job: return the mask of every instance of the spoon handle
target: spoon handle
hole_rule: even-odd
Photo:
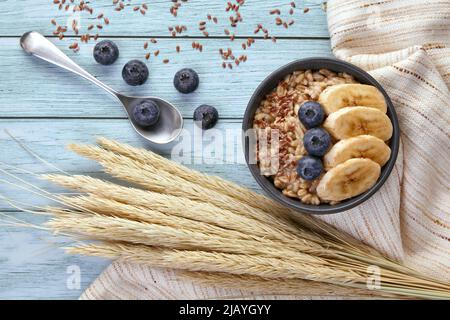
[[[41,59],[77,74],[102,88],[119,100],[119,94],[114,90],[97,79],[78,65],[66,55],[51,42],[38,32],[32,31],[24,34],[19,41],[24,51]]]

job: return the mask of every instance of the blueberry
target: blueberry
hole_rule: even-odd
[[[303,143],[306,150],[309,154],[313,156],[317,156],[321,157],[327,152],[331,144],[331,138],[329,134],[325,129],[321,128],[314,128],[306,131],[306,132],[303,138]]]
[[[297,172],[298,176],[299,176],[305,180],[313,180],[319,177],[320,175],[323,171],[323,166],[322,162],[319,158],[311,156],[304,156],[298,161],[297,166]]]
[[[144,100],[132,108],[132,114],[135,121],[139,126],[144,127],[148,127],[152,126],[158,122],[160,115],[160,111],[159,107],[156,103],[151,100]]]
[[[199,84],[199,76],[194,70],[187,68],[179,70],[176,74],[175,74],[173,82],[175,87],[179,92],[187,94],[192,92],[196,90]]]
[[[307,128],[313,128],[321,125],[324,120],[325,115],[322,107],[320,103],[312,101],[306,101],[300,106],[298,114],[300,122]]]
[[[105,40],[98,42],[95,46],[93,52],[94,59],[99,63],[103,65],[108,65],[112,64],[116,61],[119,56],[119,50],[116,44],[113,42],[109,40]]]
[[[207,105],[200,105],[194,112],[193,118],[197,125],[201,120],[201,126],[203,130],[206,130],[212,128],[217,123],[219,116],[217,109],[211,106]]]
[[[134,86],[141,85],[145,83],[148,77],[149,73],[147,66],[141,61],[137,60],[132,60],[125,64],[125,65],[122,70],[122,76],[125,82],[130,85]]]

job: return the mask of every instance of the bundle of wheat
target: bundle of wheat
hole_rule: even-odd
[[[106,257],[158,267],[168,267],[180,270],[180,276],[208,285],[212,284],[227,287],[245,287],[260,293],[316,295],[341,295],[371,298],[450,298],[450,284],[436,281],[385,257],[375,250],[311,216],[298,214],[293,221],[291,211],[267,198],[231,182],[195,171],[166,159],[154,153],[100,137],[98,146],[70,145],[70,149],[101,164],[106,172],[112,176],[132,183],[139,187],[128,187],[86,176],[46,175],[44,179],[85,194],[79,196],[45,195],[61,205],[45,209],[52,217],[45,226],[52,231],[89,241],[66,249],[68,253]],[[367,289],[367,269],[374,265],[379,267],[381,284],[371,290]]]

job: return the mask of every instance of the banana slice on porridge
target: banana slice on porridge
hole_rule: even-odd
[[[384,141],[376,137],[368,135],[362,135],[345,139],[338,142],[327,152],[323,159],[324,166],[327,171],[341,163],[354,158],[367,158],[377,163],[381,166],[385,165],[389,159],[391,154],[391,149],[386,145]]]
[[[332,201],[341,201],[358,195],[370,189],[375,184],[379,177],[381,172],[381,168],[379,164],[369,159],[361,158],[350,159],[336,166],[326,173],[321,179],[317,187],[316,191],[321,200]]]
[[[376,109],[386,114],[387,110],[387,106],[386,101],[382,93],[374,86],[361,84],[337,84],[339,85],[330,86],[321,93],[319,97],[319,103],[321,103],[327,115],[346,107],[355,106],[364,106]]]
[[[358,106],[346,107],[330,114],[326,119],[323,126],[335,139],[340,140],[360,135],[371,135],[385,141],[391,138],[393,131],[392,123],[386,114],[374,108]]]

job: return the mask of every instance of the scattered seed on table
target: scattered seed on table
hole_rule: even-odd
[[[150,56],[150,53],[147,53],[145,56],[146,60],[149,60]]]
[[[148,42],[145,42],[143,46],[145,50],[146,49],[148,48]]]
[[[165,64],[169,63],[171,61],[168,59],[164,59],[163,62]]]

